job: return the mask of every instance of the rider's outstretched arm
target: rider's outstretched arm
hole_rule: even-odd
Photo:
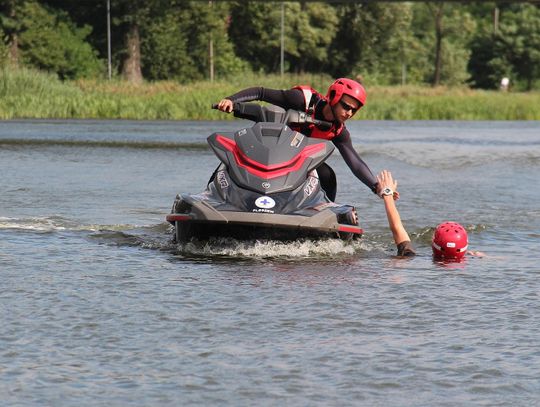
[[[374,192],[378,192],[378,185],[377,180],[366,163],[362,159],[354,148],[351,139],[349,131],[347,129],[343,129],[339,135],[332,140],[342,156],[344,160],[355,176]]]

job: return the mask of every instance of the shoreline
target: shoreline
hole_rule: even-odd
[[[56,76],[41,72],[22,69],[16,71],[4,69],[0,71],[0,120],[57,119],[108,120],[173,120],[184,121],[215,120],[233,120],[233,116],[210,109],[211,104],[243,88],[254,86],[263,86],[281,89],[289,88],[297,84],[308,84],[317,89],[324,89],[332,79],[322,75],[288,75],[283,77],[277,76],[248,75],[241,80],[191,83],[183,85],[172,81],[133,85],[127,82],[98,80],[61,81]],[[352,120],[496,120],[507,121],[540,120],[540,92],[504,92],[496,90],[475,90],[465,87],[436,87],[411,85],[399,86],[366,86],[368,97],[366,105]]]

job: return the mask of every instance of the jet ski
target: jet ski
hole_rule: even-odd
[[[359,225],[356,208],[350,205],[339,204],[330,200],[321,186],[316,169],[333,153],[334,145],[325,140],[308,137],[290,128],[307,123],[329,129],[332,123],[316,120],[304,112],[283,109],[272,105],[265,106],[252,103],[235,103],[233,109],[234,116],[256,122],[250,127],[246,127],[234,132],[215,132],[206,140],[220,162],[210,179],[206,188],[200,194],[177,194],[170,213],[165,219],[174,226],[174,241],[180,243],[193,239],[206,240],[215,237],[221,237],[248,240],[256,239],[289,241],[298,239],[337,238],[347,240],[361,237],[363,231]]]

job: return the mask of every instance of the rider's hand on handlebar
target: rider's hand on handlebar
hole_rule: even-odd
[[[233,108],[233,103],[231,100],[227,99],[223,99],[218,103],[217,108],[222,111],[228,113],[232,112]]]

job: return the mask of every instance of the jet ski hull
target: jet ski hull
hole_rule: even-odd
[[[315,213],[310,216],[267,213],[252,213],[240,211],[219,211],[206,201],[198,201],[188,196],[176,206],[182,208],[185,213],[172,213],[167,216],[167,220],[175,227],[175,241],[180,242],[185,242],[195,238],[199,240],[205,240],[214,237],[228,237],[240,240],[264,239],[289,241],[305,238],[315,239],[322,238],[337,238],[347,240],[362,237],[363,231],[359,226],[340,222],[355,219],[354,208],[344,205],[328,204],[327,208],[311,209]]]
[[[360,237],[363,232],[359,226],[355,207],[348,205],[338,204],[329,199],[321,185],[317,170],[333,152],[334,146],[326,140],[310,138],[293,130],[289,125],[307,123],[312,117],[301,112],[286,110],[273,106],[262,106],[250,104],[235,104],[235,116],[256,121],[252,127],[244,128],[232,133],[214,133],[208,137],[208,143],[221,162],[211,177],[204,191],[198,194],[183,194],[176,197],[171,212],[166,218],[175,228],[174,236],[177,242],[185,242],[194,238],[204,240],[213,237],[225,237],[243,240],[263,239],[294,240],[304,238],[329,238],[351,239]]]

